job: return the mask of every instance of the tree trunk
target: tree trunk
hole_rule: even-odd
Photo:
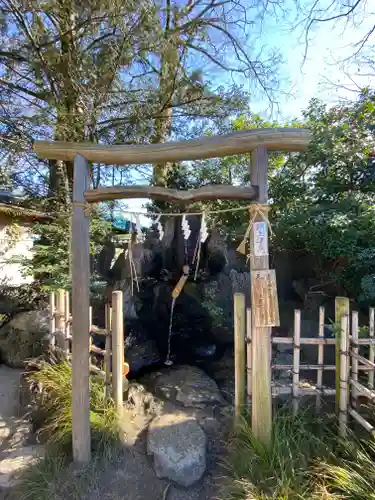
[[[176,82],[178,78],[179,64],[178,39],[176,35],[170,33],[173,12],[172,11],[171,1],[167,0],[166,11],[166,22],[164,32],[164,43],[160,57],[159,90],[159,108],[157,117],[155,119],[155,133],[151,140],[154,144],[167,142],[171,136],[173,111],[172,110],[173,100],[176,90]],[[153,166],[153,184],[159,186],[167,187],[168,183],[168,177],[171,167],[171,163],[160,163]],[[174,20],[175,25],[177,20]]]
[[[80,95],[80,89],[77,81],[81,73],[80,60],[75,42],[75,29],[77,14],[72,0],[62,0],[60,4],[59,22],[60,34],[60,57],[59,64],[60,70],[59,95],[56,99],[57,118],[54,137],[55,140],[80,142],[85,139],[84,117],[79,105]],[[50,196],[55,198],[59,205],[69,206],[73,187],[73,161],[66,162],[50,162]]]

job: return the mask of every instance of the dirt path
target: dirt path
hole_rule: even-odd
[[[23,446],[30,436],[30,426],[28,422],[20,418],[18,414],[19,410],[20,378],[23,371],[10,368],[0,364],[0,461],[3,460],[7,452],[21,446]],[[0,469],[0,486],[1,482],[1,467]]]
[[[209,453],[210,457],[208,469],[201,481],[189,488],[178,487],[166,480],[157,479],[150,459],[147,455],[145,443],[141,438],[134,447],[125,447],[115,456],[108,460],[99,460],[92,465],[91,473],[82,478],[80,474],[76,475],[71,468],[61,470],[60,476],[56,478],[47,478],[45,488],[51,490],[47,497],[51,500],[144,500],[150,499],[155,500],[214,500],[218,498],[217,464],[218,460]],[[26,451],[41,448],[27,443],[32,437],[29,424],[17,416],[18,411],[21,370],[12,369],[0,364],[0,500],[13,498],[9,485],[9,470],[12,470],[14,459],[18,463],[23,459],[27,465]]]
[[[10,368],[4,365],[0,365],[0,417],[3,419],[13,417],[17,414],[19,399],[19,394],[20,380],[22,372],[21,370]]]

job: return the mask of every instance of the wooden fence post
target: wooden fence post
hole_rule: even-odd
[[[105,396],[107,400],[110,396],[111,384],[111,376],[112,342],[112,334],[111,330],[112,314],[112,310],[109,303],[105,303],[105,327],[107,334],[105,338],[105,352],[106,352],[104,361],[105,367]]]
[[[245,382],[245,374],[246,370],[245,359],[245,331],[246,327],[245,310],[246,305],[245,302],[245,296],[240,293],[234,293],[234,336],[235,358],[235,421],[238,423],[245,404],[246,397]]]
[[[270,446],[272,437],[272,399],[271,376],[271,360],[272,356],[271,335],[271,327],[256,327],[254,303],[252,305],[252,382],[252,430],[255,437],[266,446]],[[262,146],[251,152],[250,175],[252,185],[257,185],[259,190],[258,202],[262,205],[266,204],[268,199],[268,184],[267,180],[268,160],[267,149]],[[256,255],[255,246],[256,235],[255,226],[253,223],[250,233],[250,271],[269,270],[268,239],[268,227],[262,216],[258,213],[255,217],[254,223],[263,223],[264,239],[266,248],[262,255]]]
[[[70,338],[69,340],[71,328],[70,327],[70,316],[71,318],[70,311],[70,296],[69,291],[65,291],[65,305],[64,309],[65,315],[64,321],[65,319],[65,352],[67,356],[70,354],[70,347],[69,349],[70,342]]]
[[[375,334],[375,308],[370,307],[369,312],[369,336],[370,338],[374,338]],[[374,390],[374,372],[375,374],[374,368],[373,368],[369,370],[368,379],[369,388]],[[369,351],[369,361],[374,364],[375,358],[375,346],[374,344],[370,344]]]
[[[293,415],[296,415],[298,411],[299,401],[299,383],[300,361],[300,344],[301,322],[301,310],[294,310],[294,330],[293,353],[293,383],[292,387],[293,407]]]
[[[84,193],[90,188],[90,179],[88,163],[84,157],[77,155],[74,161],[73,206],[71,250],[72,250],[72,428],[73,458],[76,463],[87,464],[91,459],[90,405],[90,394],[89,377],[90,373],[89,330],[89,286],[90,264],[90,238],[89,234],[90,224],[89,214],[85,210],[85,200]]]
[[[114,291],[112,294],[112,307],[113,311],[112,318],[112,379],[114,399],[116,408],[120,418],[123,402],[123,365],[124,339],[123,320],[124,322],[123,313],[123,295],[122,291]]]
[[[348,407],[348,386],[349,374],[348,367],[349,333],[349,316],[346,314],[341,315],[340,349],[340,354],[341,360],[340,365],[339,380],[340,384],[339,391],[339,427],[340,433],[344,438],[347,433]]]
[[[65,350],[65,291],[62,289],[57,290],[56,311],[56,344],[60,349]]]
[[[247,358],[246,362],[247,384],[247,404],[249,405],[251,404],[252,384],[252,334],[251,309],[247,307],[246,314],[246,358]]]
[[[321,394],[323,387],[324,355],[324,345],[319,343],[318,348],[318,365],[319,367],[317,371],[317,389],[316,406],[316,410],[319,411],[321,410]],[[325,310],[325,308],[321,306],[319,309],[319,331],[318,335],[320,339],[325,337],[324,336]]]
[[[55,306],[55,292],[50,292],[49,299],[49,300],[50,321],[49,326],[50,333],[49,342],[50,348],[53,348],[55,345],[56,322],[56,318],[55,313],[56,313]]]
[[[340,350],[341,319],[344,314],[349,316],[350,310],[350,306],[348,297],[335,297],[335,318],[336,340],[336,412],[339,413],[340,409],[340,365],[341,361]]]
[[[91,331],[92,324],[92,320],[93,314],[92,306],[90,306],[89,309],[89,330]]]
[[[358,382],[358,358],[356,357],[359,353],[359,348],[358,341],[359,337],[358,316],[358,312],[353,310],[352,315],[352,336],[350,348],[354,355],[354,356],[350,356],[349,352],[349,360],[351,357],[351,377],[353,381]],[[354,408],[357,406],[357,394],[356,390],[353,385],[351,388],[351,393],[352,399],[351,403]]]

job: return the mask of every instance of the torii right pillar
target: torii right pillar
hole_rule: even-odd
[[[267,447],[271,445],[272,435],[272,404],[271,381],[271,355],[272,351],[271,338],[271,326],[275,326],[279,320],[276,286],[274,271],[269,271],[268,230],[267,208],[268,194],[267,172],[268,168],[268,156],[266,148],[260,147],[251,152],[250,171],[251,184],[259,187],[258,207],[254,205],[254,210],[250,215],[254,220],[251,228],[250,239],[251,302],[252,306],[252,424],[253,436]]]

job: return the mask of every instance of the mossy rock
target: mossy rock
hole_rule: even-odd
[[[23,368],[25,363],[28,359],[38,357],[44,352],[46,343],[45,339],[49,332],[49,314],[48,310],[21,312],[0,329],[0,353],[2,362],[11,367],[18,368]]]

